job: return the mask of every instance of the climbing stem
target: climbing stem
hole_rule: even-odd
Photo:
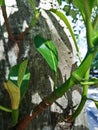
[[[91,20],[91,13],[89,9],[88,2],[87,0],[82,1],[84,2],[85,16],[86,16],[85,19],[84,23],[85,21],[86,32],[87,40],[88,50],[94,47],[92,40],[93,32],[93,30]]]
[[[81,112],[85,104],[87,99],[88,85],[84,85],[83,87],[82,98],[80,103],[74,114],[72,115],[71,120],[74,120]],[[89,68],[85,75],[85,80],[88,80],[89,78],[89,73],[90,69]]]
[[[88,50],[92,49],[94,46],[92,40],[92,34],[93,36],[92,31],[93,31],[90,19],[87,19],[86,22],[86,32],[87,40]]]
[[[82,80],[85,74],[92,63],[92,62],[94,59],[96,55],[97,51],[98,50],[96,50],[92,52],[88,51],[84,59],[78,68],[73,72],[73,76],[79,80]]]
[[[35,14],[36,9],[35,5],[34,0],[30,0],[30,3],[32,8],[34,12],[34,16]]]
[[[43,100],[34,110],[32,113],[32,115],[27,115],[17,126],[17,130],[24,130],[25,127],[26,129],[26,127],[30,122],[32,120],[43,111],[59,98],[65,94],[65,92],[66,92],[76,84],[80,82],[81,82],[81,81],[85,76],[85,74],[88,70],[90,66],[96,55],[97,51],[96,49],[94,52],[91,52],[87,53],[87,54],[85,58],[81,64],[73,73],[68,80],[59,87],[56,89],[50,94],[45,98]],[[88,87],[89,86],[85,85],[83,91],[83,97],[80,104],[80,105],[78,109],[80,110],[77,110],[77,113],[79,113],[84,105],[86,101],[86,96]],[[75,114],[74,118],[76,116]]]
[[[82,80],[86,78],[87,81],[87,78],[85,76],[86,73],[88,73],[88,70],[92,62],[96,55],[97,51],[96,49],[94,52],[88,52],[85,58],[78,68],[74,71],[68,80],[67,79],[65,83],[64,83],[54,91],[54,92],[56,96],[52,97],[51,94],[48,96],[48,99],[51,103],[55,101],[57,97],[58,99],[60,97],[72,87],[76,84],[81,82]],[[86,92],[86,91],[85,88],[86,89],[88,85],[83,85],[85,86],[84,92]],[[84,94],[83,99],[85,96]]]

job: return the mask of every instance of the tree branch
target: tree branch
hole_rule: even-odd
[[[25,29],[25,31],[18,35],[17,40],[22,41],[20,40],[24,40],[23,39],[27,33],[28,33],[31,28],[31,26],[29,26],[29,27]]]
[[[24,130],[26,127],[31,121],[32,120],[42,112],[52,104],[53,103],[49,102],[49,100],[45,98],[37,107],[35,107],[32,113],[28,115],[20,122],[19,123],[16,127],[17,130]],[[53,92],[53,94],[52,97],[54,94]]]
[[[6,6],[4,5],[5,6],[1,6],[1,8],[3,16],[5,23],[6,27],[10,40],[15,42],[16,41],[18,40],[19,41],[23,40],[24,36],[28,33],[31,28],[31,26],[29,26],[29,27],[25,29],[25,31],[18,35],[17,38],[15,38],[13,33],[12,32],[9,22],[8,18],[7,17]]]
[[[51,105],[52,105],[53,102],[57,100],[56,99],[60,98],[62,95],[65,95],[63,94],[77,82],[73,80],[76,80],[72,75],[68,80],[57,89],[49,95],[44,99],[43,100],[40,104],[36,107],[35,108],[33,111],[31,115],[30,114],[25,117],[16,127],[17,130],[24,130],[31,121],[32,120],[38,115]],[[64,86],[68,85],[67,86],[67,87]]]
[[[4,5],[5,6],[1,6],[1,10],[2,10],[3,17],[5,21],[6,28],[10,39],[13,41],[15,41],[15,39],[10,26],[7,16],[6,10],[6,6]]]

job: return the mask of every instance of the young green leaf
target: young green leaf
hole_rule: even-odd
[[[19,67],[18,74],[18,82],[17,80],[18,85],[20,88],[21,95],[21,99],[22,99],[27,90],[30,77],[30,73],[29,73],[27,68],[28,60],[24,60],[20,65]]]
[[[22,82],[27,68],[28,60],[26,60],[22,62],[19,67],[18,74],[18,86],[20,87]]]
[[[22,99],[24,95],[27,90],[30,77],[30,73],[28,71],[27,66],[28,60],[23,61],[21,64],[18,64],[12,67],[9,73],[8,79],[13,82],[16,86],[16,87],[20,88],[20,92],[21,98]]]
[[[18,87],[10,80],[9,80],[3,84],[4,87],[9,94],[11,102],[11,103],[12,112],[11,110],[12,114],[13,125],[16,125],[18,120],[18,111],[21,98],[20,97],[20,91],[19,87]]]
[[[4,87],[7,91],[9,94],[11,101],[12,109],[14,110],[18,109],[20,101],[20,91],[18,87],[10,80],[8,80],[5,84],[4,82]]]
[[[54,41],[46,40],[38,35],[34,38],[34,42],[37,49],[45,59],[49,65],[51,69],[55,72],[57,71],[58,63],[58,54],[53,42]]]
[[[21,65],[18,64],[14,66],[13,66],[10,71],[8,76],[8,80],[10,80],[18,87],[19,87],[18,84],[17,80],[18,82],[18,74],[19,66]]]
[[[24,96],[28,88],[29,80],[30,78],[30,74],[27,69],[26,71],[22,81],[20,88],[21,99],[21,101]]]

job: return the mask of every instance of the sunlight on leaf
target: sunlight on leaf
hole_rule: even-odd
[[[51,69],[55,72],[57,71],[58,63],[58,54],[53,42],[54,41],[46,40],[38,35],[34,38],[34,42],[37,49],[45,59],[49,65]]]
[[[16,81],[18,80],[18,77],[16,76],[10,76],[10,78],[13,82],[13,80]]]
[[[19,64],[18,64],[14,66],[13,66],[10,71],[9,73],[8,80],[10,80],[18,87],[19,87],[17,82],[18,80],[18,76]]]

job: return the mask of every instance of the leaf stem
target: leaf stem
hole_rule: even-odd
[[[90,100],[94,102],[98,102],[97,100],[91,98],[87,98],[87,100]]]
[[[0,105],[0,110],[2,110],[6,112],[12,112],[12,110],[3,106]]]
[[[30,0],[30,3],[34,12],[34,16],[35,14],[36,9],[35,5],[34,0]]]

